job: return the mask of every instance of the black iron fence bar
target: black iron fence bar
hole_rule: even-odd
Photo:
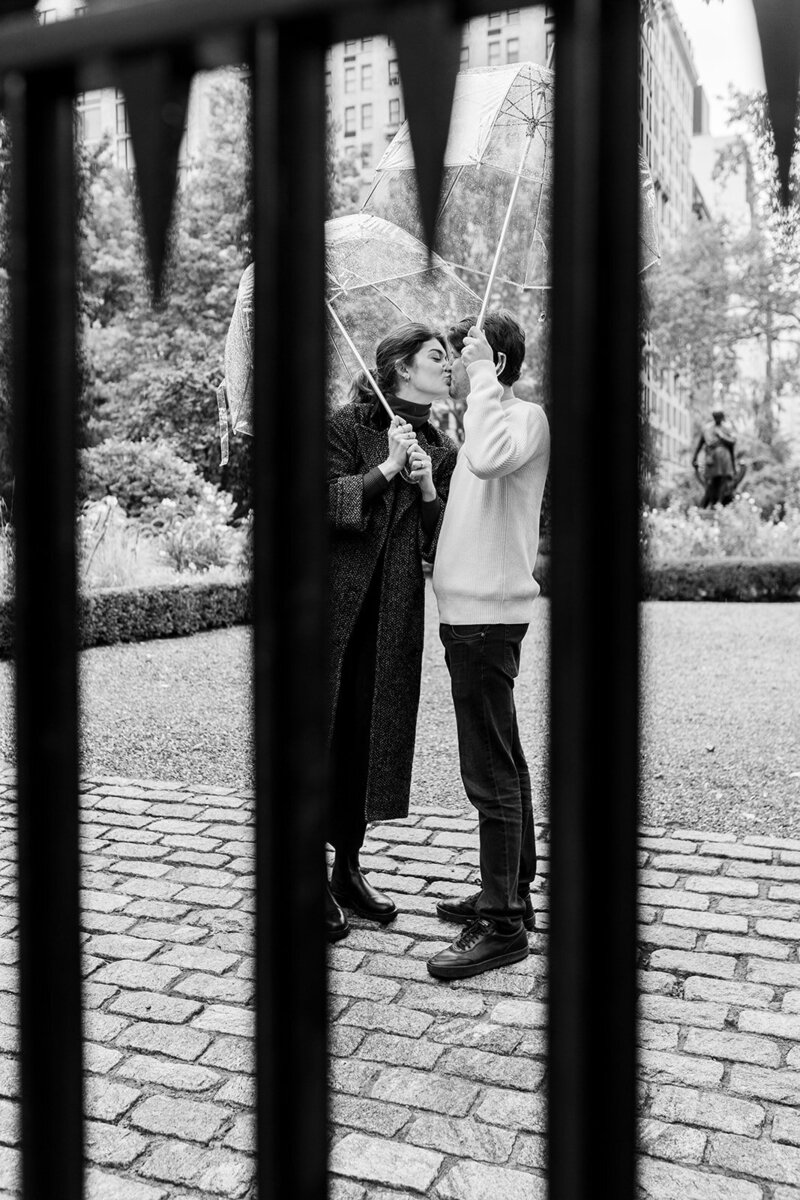
[[[637,177],[639,0],[567,0],[557,10],[553,337],[553,568],[551,668],[551,737],[552,881],[550,945],[549,1182],[551,1200],[588,1200],[601,1189],[618,1200],[633,1198],[635,1182],[635,942],[638,709],[638,188]]]
[[[74,67],[87,60],[145,48],[154,49],[191,38],[194,43],[208,35],[243,29],[265,19],[326,22],[331,40],[382,32],[393,5],[392,0],[285,0],[199,0],[124,0],[119,7],[95,8],[90,3],[86,16],[78,20],[63,20],[38,28],[32,38],[32,18],[8,18],[0,24],[0,71]],[[491,11],[491,0],[460,0],[454,7],[454,19],[463,21]]]
[[[21,1016],[21,1069],[23,1181],[24,1200],[79,1200],[82,1189],[82,1088],[79,912],[77,620],[74,533],[76,481],[75,454],[76,371],[75,362],[75,229],[72,80],[52,72],[7,78],[5,92],[13,139],[11,255],[15,428],[16,617],[15,621]]]
[[[323,314],[325,186],[325,28],[317,24],[265,26],[257,32],[254,57],[255,287],[255,652],[257,1024],[256,1028],[258,1189],[261,1196],[284,1200],[325,1200],[327,1167],[326,948],[324,920],[327,667],[325,625],[327,562],[325,331]]]

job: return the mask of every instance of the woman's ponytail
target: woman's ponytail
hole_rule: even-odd
[[[355,403],[369,404],[376,401],[377,397],[373,387],[370,382],[366,371],[362,369],[358,371],[351,381],[350,390],[350,400]],[[376,368],[372,372],[374,378],[376,374]]]

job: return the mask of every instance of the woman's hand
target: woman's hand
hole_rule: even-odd
[[[389,454],[385,463],[381,464],[381,468],[386,476],[390,478],[405,468],[408,460],[408,453],[412,446],[417,446],[417,440],[411,425],[397,415],[391,421],[388,431],[388,438]]]
[[[437,495],[432,475],[432,463],[430,457],[417,442],[412,448],[409,454],[409,472],[411,480],[420,487],[423,500],[429,501],[435,499]]]

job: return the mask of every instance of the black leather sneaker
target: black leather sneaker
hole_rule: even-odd
[[[477,919],[476,905],[481,893],[477,892],[474,896],[463,899],[444,899],[438,902],[436,907],[438,915],[444,920],[462,924],[467,924]],[[525,911],[523,922],[525,929],[531,932],[535,930],[535,916],[530,895],[521,897],[525,904]]]
[[[428,972],[434,977],[446,980],[465,978],[527,958],[529,949],[526,931],[521,926],[509,933],[499,931],[493,922],[477,919],[467,926],[451,946],[435,955],[427,964]]]

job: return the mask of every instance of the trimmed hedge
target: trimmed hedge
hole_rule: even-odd
[[[783,602],[800,600],[800,560],[773,561],[769,560],[724,558],[716,559],[698,558],[643,568],[641,599],[653,600],[694,601]],[[535,573],[544,595],[550,595],[550,556],[539,555]]]
[[[85,647],[165,637],[184,636],[205,630],[247,623],[251,618],[251,595],[249,582],[233,583],[194,581],[190,583],[137,588],[101,589],[80,598],[80,646]],[[2,601],[0,605],[0,658],[10,658],[13,645],[13,614],[11,601]]]
[[[754,602],[800,601],[800,560],[768,560],[723,558],[689,560],[650,568],[645,571],[643,592],[646,598],[660,600],[696,600]]]
[[[80,597],[80,645],[84,647],[189,635],[204,630],[249,623],[252,615],[250,583],[195,582],[139,588],[104,589]],[[642,598],[651,600],[766,601],[800,601],[800,560],[778,561],[698,558],[644,569]],[[10,658],[13,646],[13,606],[9,600],[0,601],[0,658]],[[539,555],[535,572],[544,596],[550,595],[550,555]]]

